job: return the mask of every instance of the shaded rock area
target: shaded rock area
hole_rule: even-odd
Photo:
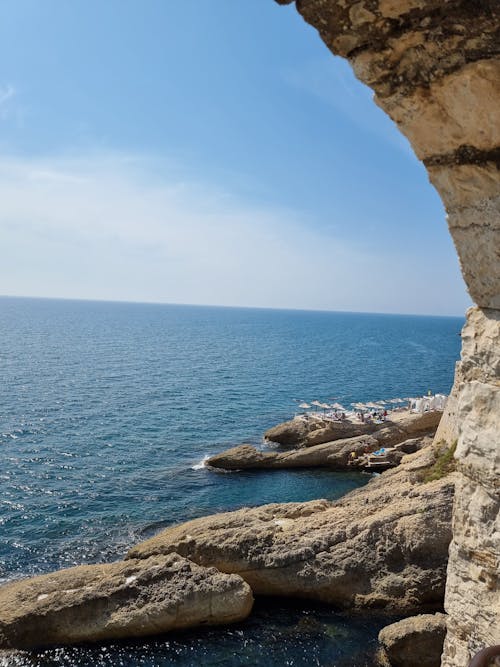
[[[347,469],[368,469],[376,467],[385,468],[398,465],[405,453],[412,453],[425,446],[430,444],[432,439],[428,437],[409,439],[388,448],[383,456],[375,457],[370,457],[370,453],[376,450],[381,446],[376,434],[339,440],[309,447],[281,452],[267,452],[259,450],[250,445],[241,445],[225,451],[208,459],[206,464],[210,467],[228,470],[257,469],[277,469],[322,467],[336,470]]]
[[[250,588],[239,576],[223,574],[212,568],[203,568],[174,553],[164,557],[154,557],[143,560],[130,560],[104,565],[92,565],[76,567],[8,584],[0,588],[0,648],[27,649],[59,644],[66,644],[151,635],[195,626],[225,624],[244,619],[251,612],[253,597]]]
[[[381,667],[440,667],[444,640],[446,632],[446,616],[442,613],[424,614],[407,618],[383,628],[379,634],[379,642],[382,648],[378,656],[378,661]]]
[[[443,413],[438,411],[427,412],[423,414],[416,414],[405,411],[398,413],[394,413],[385,421],[378,424],[347,420],[338,421],[315,418],[306,419],[298,417],[278,425],[265,432],[265,439],[287,447],[309,447],[341,439],[345,439],[363,435],[374,435],[381,445],[389,445],[436,430]]]
[[[241,574],[256,594],[318,599],[343,608],[380,608],[407,612],[442,609],[449,542],[451,538],[451,512],[455,478],[453,474],[429,483],[420,482],[424,473],[435,460],[434,448],[428,447],[418,452],[406,456],[399,467],[386,472],[334,503],[323,500],[301,503],[274,504],[206,517],[169,528],[131,549],[127,558],[141,559],[177,552],[203,566],[214,566],[222,572]]]

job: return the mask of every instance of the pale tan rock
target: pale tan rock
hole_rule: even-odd
[[[407,618],[383,628],[379,634],[379,641],[383,648],[382,663],[388,667],[440,667],[441,657],[446,630],[446,618],[443,613],[424,614]]]
[[[207,461],[208,466],[229,470],[252,469],[276,469],[322,467],[333,468],[346,468],[351,452],[359,454],[377,449],[379,444],[377,439],[369,435],[350,438],[299,449],[293,449],[286,452],[263,452],[250,445],[242,445],[230,449],[211,457]]]
[[[322,467],[337,470],[354,469],[361,466],[362,455],[379,449],[381,445],[378,434],[384,435],[382,431],[375,434],[339,440],[305,448],[293,449],[283,452],[264,452],[250,445],[239,445],[207,459],[207,466],[229,470],[258,469],[285,469]],[[408,439],[398,443],[389,454],[393,454],[390,462],[396,464],[404,453],[414,452],[432,442],[432,437],[423,437],[419,438]],[[355,454],[354,460],[351,454]]]
[[[472,225],[467,228],[456,226],[452,229],[453,239],[458,250],[462,272],[469,286],[469,293],[491,309],[500,307],[500,293],[497,286],[500,281],[500,244],[498,243],[500,235],[500,229],[495,229],[491,226],[480,228],[480,234],[477,227]],[[483,265],[479,266],[476,260],[478,256],[482,258]]]
[[[357,420],[332,421],[317,419],[310,419],[306,421],[298,418],[280,424],[266,431],[265,438],[270,441],[289,447],[309,447],[337,440],[344,439],[370,434],[377,438],[380,444],[388,445],[403,441],[405,439],[436,430],[443,412],[435,411],[418,414],[404,411],[391,414],[384,423],[363,423]]]
[[[343,421],[330,421],[319,419],[309,419],[306,421],[300,418],[294,418],[294,419],[277,425],[269,429],[265,433],[265,437],[268,441],[275,442],[281,445],[294,447],[301,446],[310,446],[330,441],[367,434],[376,430],[376,426],[359,422]]]
[[[457,405],[457,419],[459,424],[458,443],[456,454],[460,471],[453,522],[453,541],[451,545],[445,604],[448,615],[448,630],[443,653],[443,667],[466,667],[477,652],[486,646],[500,644],[500,427],[500,315],[498,311],[473,308],[468,313],[468,320],[463,333],[462,359],[459,365],[459,389]]]
[[[485,151],[490,150],[500,145],[500,106],[498,102],[500,95],[500,60],[485,60],[471,63],[431,84],[428,90],[418,89],[410,95],[401,95],[397,93],[388,97],[376,97],[377,102],[391,117],[410,141],[415,152],[420,159],[451,152],[466,144]]]
[[[428,450],[405,456],[401,465],[373,480],[366,486],[351,493],[334,503],[322,501],[270,505],[202,518],[170,528],[132,549],[129,558],[145,558],[176,552],[202,565],[212,565],[224,572],[240,574],[258,594],[313,598],[345,607],[364,608],[380,607],[408,611],[439,607],[442,603],[449,541],[451,537],[451,511],[454,483],[454,475],[429,483],[419,482],[422,470],[430,463]]]
[[[476,380],[483,383],[498,386],[500,379],[500,312],[496,311],[476,308],[470,308],[467,313],[467,321],[462,333],[462,348],[460,368],[464,383]]]
[[[144,560],[131,560],[105,565],[91,565],[77,567],[4,585],[0,589],[0,648],[15,648],[24,649],[59,644],[66,644],[151,635],[195,626],[230,623],[244,619],[251,612],[253,597],[247,584],[239,576],[223,574],[214,569],[205,569],[175,554],[164,557],[155,557]]]
[[[500,186],[499,171],[497,165],[491,162],[482,165],[472,164],[456,164],[441,166],[437,165],[428,167],[430,179],[440,194],[446,207],[449,212],[457,210],[459,211],[466,207],[476,204],[480,205],[492,199],[496,200],[500,194]]]

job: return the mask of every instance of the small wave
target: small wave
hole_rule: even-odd
[[[191,467],[192,470],[199,470],[205,468],[207,462],[210,457],[209,455],[205,455],[201,461],[192,466]]]

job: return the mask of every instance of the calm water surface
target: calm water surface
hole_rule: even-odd
[[[218,474],[196,467],[205,456],[240,442],[260,444],[266,428],[293,415],[297,400],[332,399],[344,402],[449,391],[460,344],[461,318],[447,318],[62,301],[0,298],[0,458],[0,581],[68,566],[120,558],[129,546],[172,523],[220,511],[269,502],[302,501],[320,497],[333,499],[366,482],[367,476],[319,471],[288,471]],[[375,639],[381,621],[349,620],[321,607],[276,603],[257,606],[256,614],[240,627],[200,632],[138,644],[58,650],[23,659],[22,665],[261,665],[368,665],[361,649]]]

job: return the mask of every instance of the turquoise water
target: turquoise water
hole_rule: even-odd
[[[120,558],[129,546],[172,523],[223,510],[269,502],[335,498],[367,481],[364,475],[308,471],[217,474],[196,466],[205,456],[240,442],[259,443],[266,428],[293,415],[297,400],[332,399],[344,402],[449,391],[460,344],[461,318],[446,318],[61,301],[1,298],[0,303],[0,365],[2,376],[0,391],[0,581],[86,562],[107,561]],[[264,607],[238,631],[226,629],[186,635],[172,643],[171,639],[102,649],[80,649],[40,655],[36,664],[101,665],[228,664],[255,664],[255,654],[270,622],[278,636],[286,636],[292,662],[285,662],[283,643],[264,649],[274,655],[272,664],[340,664],[344,658],[354,666],[360,637],[372,642],[378,629],[376,620],[361,628],[327,610],[279,603],[270,621]],[[297,647],[290,638],[304,615],[319,622],[315,632],[302,632]],[[317,651],[319,663],[304,662],[304,654]],[[329,624],[317,619],[331,616]]]

